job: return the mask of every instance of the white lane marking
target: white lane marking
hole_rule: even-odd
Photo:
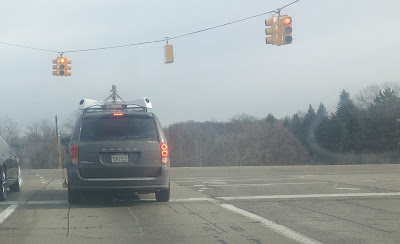
[[[18,205],[25,202],[19,201],[3,201],[5,202],[0,202],[0,205]]]
[[[215,200],[211,198],[201,197],[203,198],[194,198],[178,199],[170,199],[170,201],[175,202],[185,202],[200,201],[207,201],[214,202]]]
[[[55,205],[64,204],[68,204],[68,201],[64,200],[54,200],[50,201],[10,201],[0,202],[0,205],[11,205],[9,204],[16,205],[51,205],[51,204]],[[202,198],[196,198],[176,199],[170,199],[170,202],[194,202],[198,201],[200,202],[204,201],[213,202],[219,202],[216,200],[211,198],[207,198],[206,197]]]
[[[46,181],[41,181],[42,184],[46,184],[48,182]]]
[[[196,187],[203,187],[205,185],[193,185]]]
[[[197,190],[200,192],[204,192],[206,190]]]
[[[209,189],[204,187],[202,188],[198,188],[201,190],[205,190]]]
[[[18,206],[19,205],[10,205],[9,207],[2,212],[0,214],[0,225],[13,213]]]
[[[269,199],[290,199],[313,198],[324,198],[347,197],[371,197],[394,196],[400,196],[400,192],[391,192],[387,193],[353,193],[331,194],[317,194],[295,195],[275,195],[253,196],[249,196],[227,197],[216,197],[215,199],[211,198],[205,197],[194,198],[170,199],[170,202],[196,202],[196,201],[200,202],[204,201],[218,203],[222,200],[228,201],[235,200],[246,200]],[[52,200],[50,201],[10,201],[0,202],[0,205],[35,205],[58,204],[68,204],[68,201],[64,200]]]
[[[341,188],[335,188],[338,190],[360,190],[360,188],[345,188],[339,187]]]
[[[40,176],[39,179],[44,179],[46,177]]]
[[[210,182],[203,182],[206,184],[223,185],[226,185],[228,183],[224,181],[208,181]]]
[[[257,215],[234,206],[229,204],[218,204],[222,207],[226,209],[246,217],[259,222],[265,226],[280,234],[298,242],[306,244],[320,244],[322,243],[318,241],[313,239],[312,238],[300,233],[293,230],[285,226],[276,223],[276,222],[269,220]]]
[[[36,205],[53,204],[68,204],[68,201],[64,200],[55,200],[51,201],[30,201],[24,202],[24,204],[31,205]]]
[[[223,185],[225,184],[217,185],[208,185],[206,186],[217,187],[250,187],[267,186],[284,185],[299,185],[316,184],[323,184],[332,183],[330,182],[301,182],[295,183],[291,182],[293,183],[274,183],[256,184],[229,184]]]
[[[269,178],[257,179],[235,179],[223,178],[218,179],[207,177],[198,177],[196,178],[179,178],[179,179],[174,181],[174,182],[181,183],[186,183],[203,181],[204,180],[213,182],[222,181],[227,181],[225,182],[234,181],[271,181],[290,180],[299,180],[300,177],[279,178],[275,178],[267,179]]]
[[[53,204],[67,204],[69,203],[65,200],[54,200],[50,201],[10,201],[0,202],[0,205],[26,205],[36,205]]]
[[[297,178],[275,178],[267,179],[269,178],[259,179],[235,179],[231,180],[225,179],[224,180],[220,179],[221,180],[217,179],[210,180],[210,181],[215,182],[219,181],[234,182],[239,182],[244,181],[242,182],[251,181],[273,181],[290,180],[299,180],[298,176]],[[209,182],[204,182],[207,183]]]
[[[400,192],[390,192],[386,193],[352,193],[330,194],[315,194],[293,195],[274,195],[252,196],[248,196],[226,197],[217,197],[214,199],[225,200],[247,200],[268,199],[291,199],[312,198],[326,198],[347,197],[371,197],[392,196],[400,196]]]
[[[371,182],[376,183],[378,181],[374,180],[361,180],[359,181],[367,182]]]

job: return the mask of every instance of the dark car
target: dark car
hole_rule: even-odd
[[[4,139],[0,136],[0,176],[0,201],[5,201],[7,197],[7,193],[8,187],[12,191],[17,192],[21,190],[21,177],[20,162],[19,158],[15,155],[8,145]]]
[[[81,100],[82,113],[78,119],[70,143],[69,152],[70,156],[67,163],[68,185],[68,202],[73,203],[79,203],[81,199],[81,192],[91,190],[126,190],[138,193],[155,193],[156,200],[162,202],[170,201],[170,163],[166,138],[161,125],[155,114],[147,111],[151,104],[146,97],[139,105],[134,102],[96,102],[89,100],[92,105],[85,107],[85,100]]]

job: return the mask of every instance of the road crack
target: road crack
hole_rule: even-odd
[[[219,227],[214,223],[213,223],[201,216],[197,213],[193,211],[181,203],[179,203],[180,205],[195,215],[204,220],[208,223],[212,225],[218,229],[225,233],[226,233],[228,232]]]
[[[70,205],[68,210],[67,217],[67,237],[69,237],[70,223],[70,215],[71,205]]]
[[[398,212],[391,211],[383,209],[372,207],[364,205],[358,203],[354,203],[349,201],[343,200],[336,200],[338,201],[349,204],[365,208],[374,210],[381,211],[387,213],[389,213],[399,215],[400,213]]]
[[[392,233],[392,231],[388,231],[378,228],[361,223],[348,219],[333,215],[311,209],[304,207],[291,203],[283,201],[281,202],[283,203],[306,210],[316,213],[331,217],[342,220],[346,221],[363,226],[369,228],[383,232],[388,233]]]
[[[139,220],[133,212],[131,208],[130,207],[129,205],[128,208],[130,212],[133,217],[137,222],[139,225],[140,230],[142,234],[145,234],[145,231],[144,233],[142,225]]]
[[[53,179],[41,187],[26,200],[24,204],[27,204],[28,200],[29,201],[34,197],[48,185],[56,179]]]

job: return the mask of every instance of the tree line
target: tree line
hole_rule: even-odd
[[[322,102],[316,110],[310,104],[306,113],[295,113],[293,116],[278,120],[270,113],[266,118],[260,119],[247,115],[237,116],[227,122],[196,122],[192,121],[173,124],[167,128],[167,136],[171,151],[171,159],[173,164],[177,166],[249,165],[278,165],[301,164],[345,164],[368,163],[398,163],[400,138],[400,86],[395,83],[382,83],[384,84],[370,86],[362,90],[352,99],[349,92],[342,90],[335,111],[329,113]]]
[[[310,104],[307,111],[302,117],[295,113],[291,119],[286,118],[283,123],[307,148],[309,153],[315,161],[319,161],[343,163],[369,163],[388,162],[386,163],[398,162],[399,154],[400,132],[400,88],[394,83],[391,88],[388,83],[380,87],[372,86],[367,88],[358,93],[355,100],[351,99],[350,94],[344,89],[340,94],[338,104],[335,112],[328,114],[324,105],[321,103],[316,111]]]
[[[202,122],[190,121],[171,124],[165,130],[170,151],[171,162],[172,166],[197,166],[288,165],[315,164],[393,163],[398,163],[400,144],[400,86],[395,83],[385,83],[364,88],[353,99],[345,89],[341,91],[335,111],[329,112],[322,102],[316,109],[310,104],[305,112],[297,112],[292,116],[277,120],[271,113],[264,118],[257,118],[253,116],[244,114],[238,115],[225,122],[210,121]],[[0,134],[15,151],[20,158],[24,168],[57,168],[57,141],[54,120],[43,120],[32,123],[22,132],[15,121],[6,116],[0,119]],[[62,137],[67,137],[71,134],[75,118],[71,118],[62,125]]]
[[[274,120],[264,119],[258,119],[254,117],[246,115],[240,115],[233,118],[228,122],[197,122],[193,121],[178,123],[169,126],[166,130],[167,137],[170,150],[171,164],[175,166],[213,166],[232,165],[236,166],[251,165],[288,165],[307,162],[309,158],[307,150],[298,138],[279,122]]]

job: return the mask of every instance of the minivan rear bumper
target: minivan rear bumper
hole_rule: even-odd
[[[157,177],[140,177],[118,178],[83,178],[79,173],[79,169],[76,167],[71,168],[68,173],[68,185],[71,190],[108,190],[129,189],[138,192],[146,192],[150,193],[158,190],[165,189],[169,188],[170,175],[170,171],[168,166],[161,167],[161,174]]]

